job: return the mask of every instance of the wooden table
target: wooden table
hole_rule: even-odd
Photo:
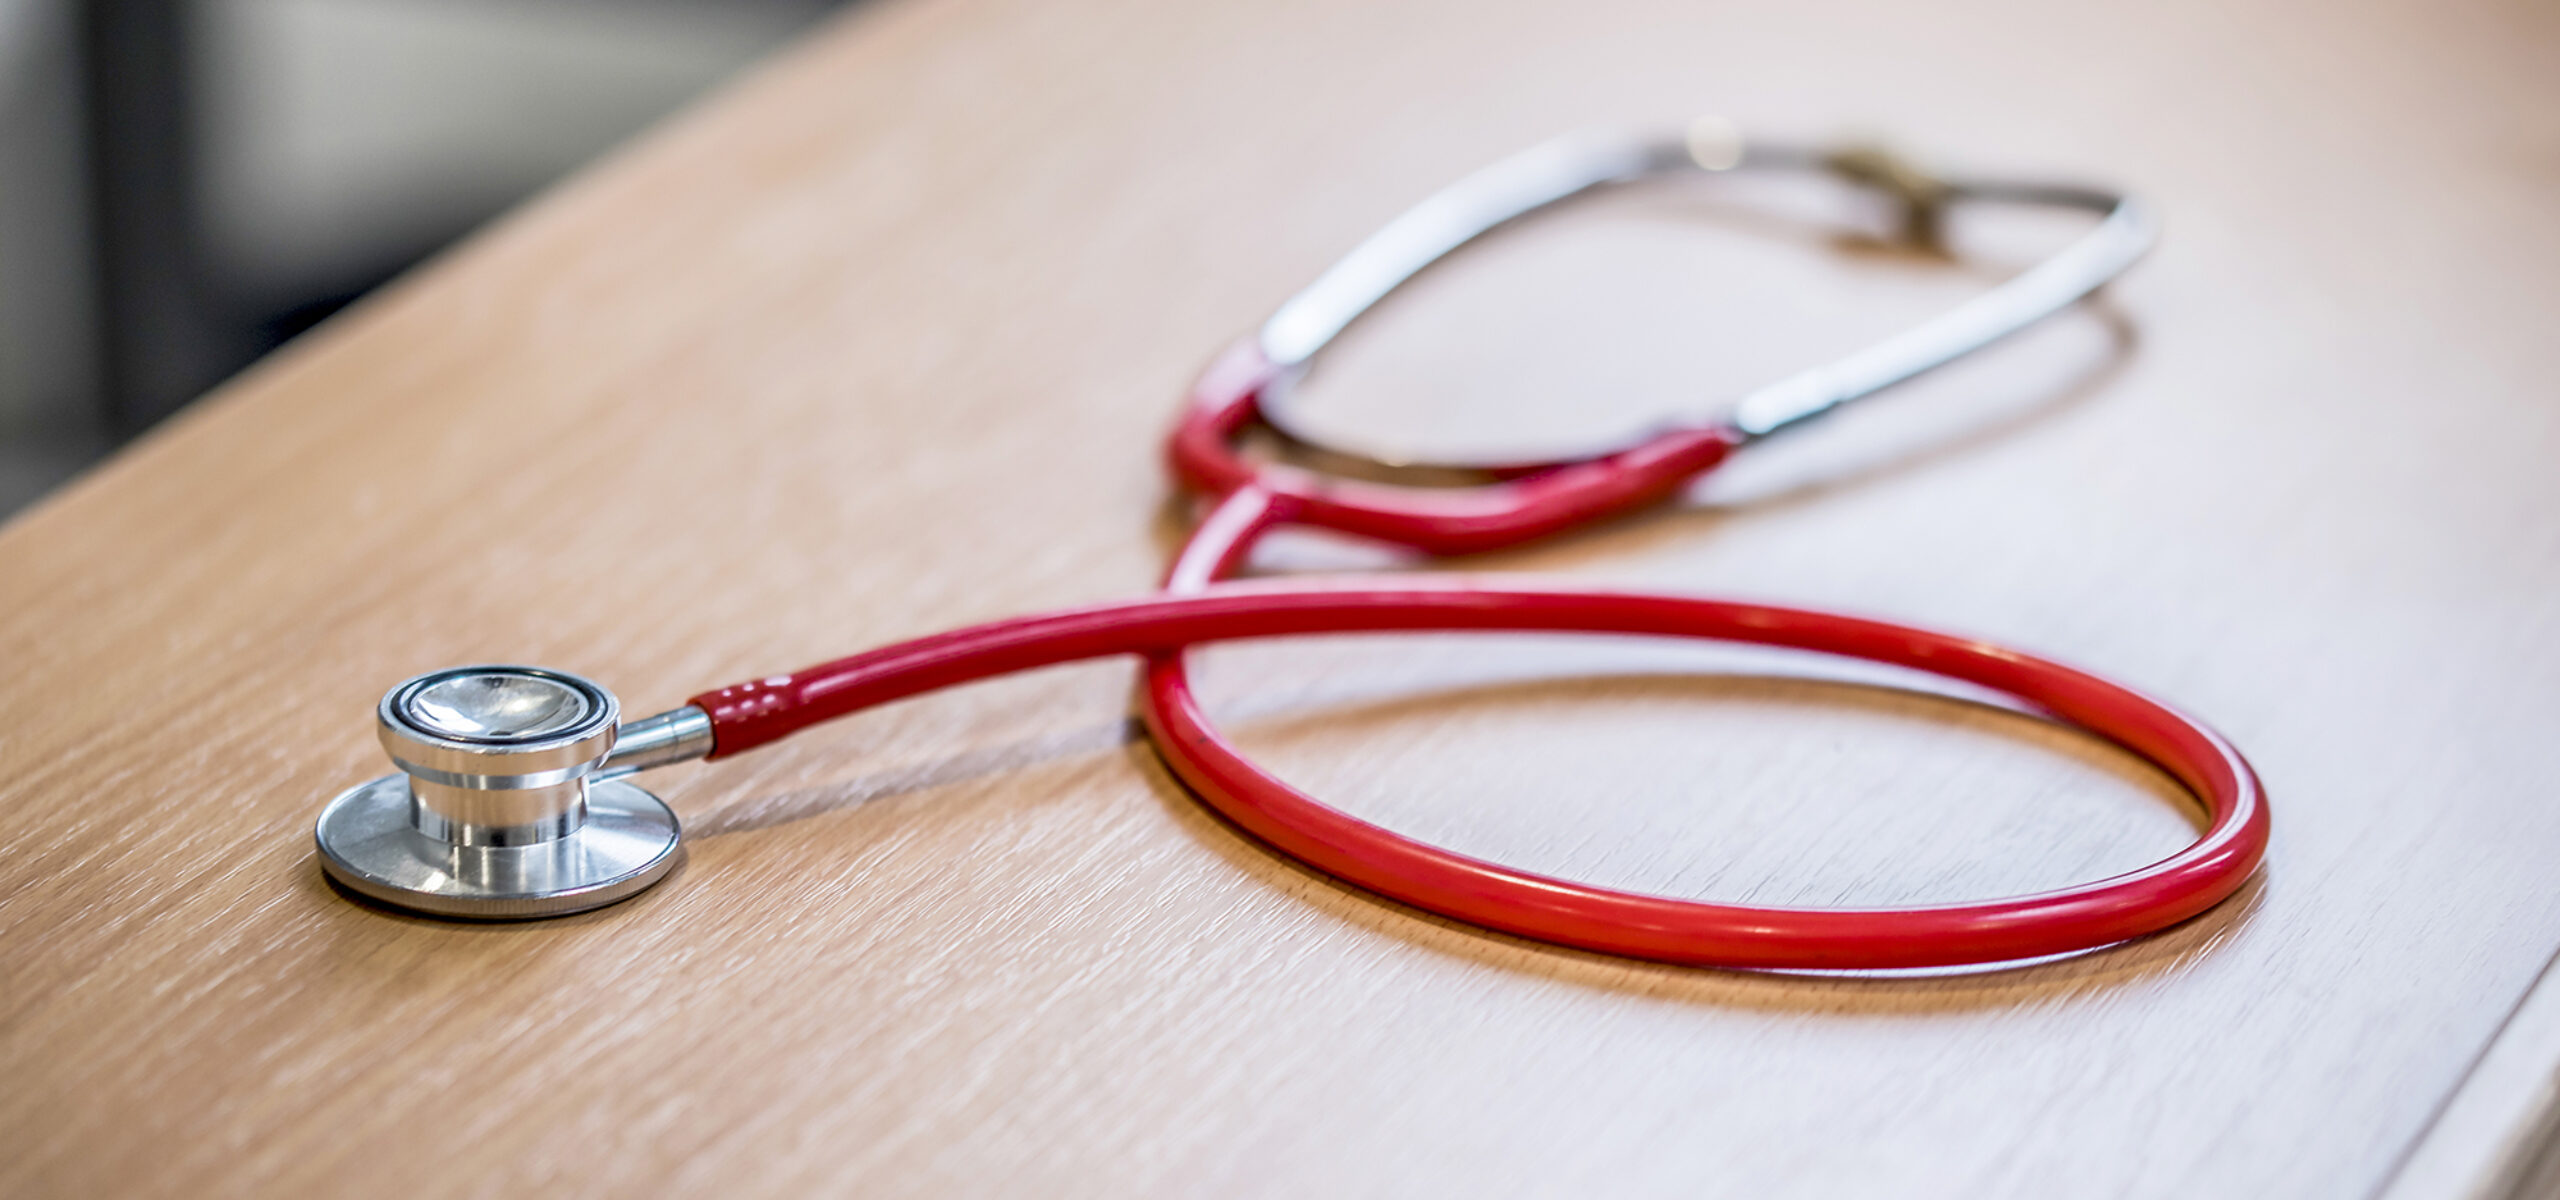
[[[2553,13],[2482,2],[2333,9],[2194,3],[2079,11],[2034,4],[1061,4],[876,4],[307,338],[0,533],[0,1194],[979,1194],[2325,1197],[2456,1189],[2489,1169],[2549,1067],[2498,1050],[2506,1091],[2455,1093],[2560,944],[2560,470],[2560,86]],[[1742,465],[1678,511],[1468,565],[1854,609],[1983,635],[2106,671],[2199,711],[2252,753],[2277,805],[2270,865],[2240,898],[2169,934],[2078,958],[1969,975],[1811,977],[1673,969],[1554,950],[1435,921],[1295,869],[1201,812],[1128,731],[1125,663],[1062,669],[888,708],[747,759],[653,776],[689,824],[690,859],[672,882],[624,907],[546,924],[443,925],[352,905],[321,882],[308,825],[328,795],[382,769],[369,707],[389,682],[453,661],[527,660],[590,673],[648,712],[706,686],[949,625],[1147,587],[1178,526],[1155,446],[1192,371],[1367,230],[1437,184],[1531,140],[1592,121],[1675,121],[1708,110],[1780,135],[1876,130],[1941,163],[2125,180],[2158,200],[2166,242],[2097,309]],[[2147,862],[2189,835],[2175,792],[2119,754],[2021,717],[1769,662],[1594,640],[1341,638],[1205,652],[1211,702],[1288,776],[1366,816],[1526,866],[1683,894],[1805,903],[1944,900],[2046,886]],[[1470,433],[1594,419],[1622,401],[1724,395],[1907,322],[2021,260],[1994,250],[1955,270],[1678,188],[1624,194],[1495,239],[1365,324],[1309,395],[1338,419]],[[1301,539],[1263,566],[1369,565],[1374,551]]]

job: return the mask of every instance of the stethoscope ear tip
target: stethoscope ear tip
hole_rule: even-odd
[[[532,667],[487,665],[444,669],[407,679],[387,692],[377,710],[379,738],[399,771],[343,791],[321,812],[314,838],[325,874],[347,890],[393,907],[440,917],[505,920],[567,915],[627,899],[663,879],[676,861],[681,829],[673,812],[654,795],[621,779],[598,776],[616,746],[620,709],[611,692],[574,674]]]

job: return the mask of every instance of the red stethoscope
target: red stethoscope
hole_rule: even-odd
[[[675,860],[675,818],[626,776],[668,762],[733,756],[832,718],[942,687],[1115,653],[1144,658],[1140,712],[1156,750],[1190,790],[1252,837],[1328,875],[1425,911],[1540,941],[1662,962],[1753,968],[1909,968],[2020,960],[2089,949],[2161,930],[2210,909],[2243,885],[2268,845],[2269,810],[2251,767],[2228,741],[2178,709],[2087,672],[1969,638],[1821,611],[1723,600],[1420,574],[1232,581],[1263,534],[1287,525],[1315,527],[1443,556],[1501,548],[1671,499],[1743,445],[1973,351],[2080,300],[2147,249],[2153,226],[2138,202],[2091,188],[1932,179],[1874,151],[1817,152],[1743,143],[1719,122],[1701,122],[1679,138],[1584,135],[1543,146],[1462,180],[1381,230],[1205,371],[1168,443],[1171,471],[1206,509],[1155,595],[967,627],[704,693],[674,711],[623,725],[611,693],[568,673],[507,666],[453,668],[407,680],[381,702],[382,741],[402,770],[333,800],[317,831],[324,867],[349,890],[402,907],[446,916],[535,917],[611,903],[653,884]],[[1454,630],[1568,632],[1679,637],[1787,648],[1893,665],[1975,685],[2119,745],[2164,770],[2203,802],[2209,826],[2178,854],[2126,874],[2059,890],[1993,901],[1872,909],[1799,909],[1710,903],[1592,886],[1465,856],[1359,819],[1291,786],[1247,758],[1209,721],[1191,687],[1186,652],[1202,642],[1317,633]],[[1246,455],[1241,445],[1258,426],[1311,445],[1287,390],[1333,335],[1426,265],[1493,227],[1593,188],[1663,173],[1746,169],[1804,172],[1844,180],[1891,200],[1909,238],[1934,238],[1943,209],[1958,202],[2061,205],[2103,214],[2100,224],[2049,259],[1955,310],[1859,353],[1752,393],[1726,415],[1539,462],[1434,462],[1320,445],[1383,472],[1474,467],[1483,481],[1455,488],[1353,479]]]

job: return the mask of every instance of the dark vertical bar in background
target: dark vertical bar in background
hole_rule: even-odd
[[[100,387],[105,420],[118,435],[130,435],[166,416],[256,354],[256,342],[223,316],[227,304],[204,274],[193,196],[186,0],[86,0],[81,14],[99,305]]]
[[[95,281],[100,423],[118,440],[148,427],[489,215],[461,213],[455,227],[416,245],[384,247],[385,260],[295,294],[262,294],[213,254],[197,169],[221,149],[199,139],[196,119],[210,67],[201,56],[202,0],[74,0],[78,7]],[[812,18],[838,5],[835,0],[760,0]],[[693,0],[707,7],[741,0]]]

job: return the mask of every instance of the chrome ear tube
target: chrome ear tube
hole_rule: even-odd
[[[621,778],[646,767],[704,756],[711,746],[710,723],[700,709],[685,707],[624,727],[615,696],[590,680],[564,672],[523,666],[485,665],[451,668],[417,676],[390,689],[377,708],[377,735],[398,771],[341,793],[322,812],[314,832],[324,871],[341,886],[382,903],[439,916],[500,919],[557,916],[607,905],[639,893],[665,876],[676,860],[681,829],[663,801]]]

